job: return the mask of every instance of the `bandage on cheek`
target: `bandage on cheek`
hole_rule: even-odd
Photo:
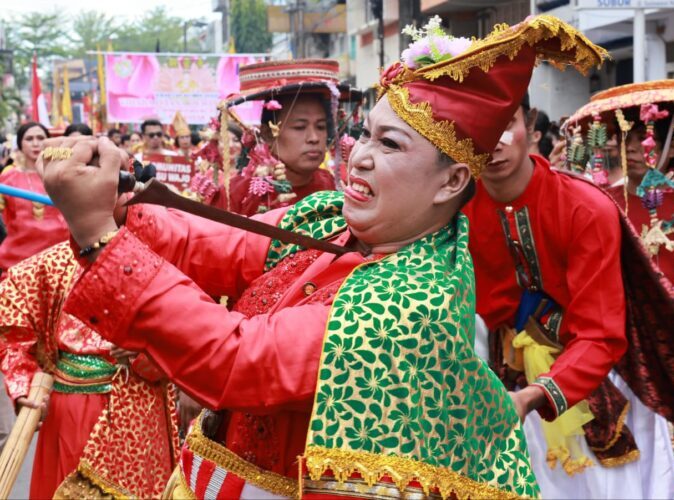
[[[499,140],[500,143],[502,143],[507,146],[512,145],[513,141],[513,133],[509,131],[504,131],[502,135]]]

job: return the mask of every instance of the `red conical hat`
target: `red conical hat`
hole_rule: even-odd
[[[439,62],[416,68],[397,62],[383,73],[380,82],[380,96],[386,95],[394,111],[405,121],[442,151],[455,160],[469,165],[475,177],[479,177],[491,154],[526,93],[534,66],[539,60],[546,60],[557,66],[571,65],[583,73],[602,62],[607,55],[606,51],[592,43],[576,29],[554,17],[545,15],[529,18],[516,26],[499,25],[490,35],[483,39],[468,41],[468,50]]]

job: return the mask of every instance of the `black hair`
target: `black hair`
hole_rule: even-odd
[[[195,132],[191,132],[190,136],[191,138],[191,142],[192,146],[198,146],[201,141],[199,134]]]
[[[40,127],[44,132],[47,138],[49,138],[50,134],[48,130],[45,126],[40,123],[31,121],[23,124],[18,128],[16,133],[17,139],[17,146],[19,150],[21,150],[21,146],[25,133],[30,129],[34,127]]]
[[[240,142],[241,140],[243,135],[243,131],[242,130],[239,126],[234,123],[228,123],[228,131],[235,135],[238,139]],[[269,123],[267,122],[261,122],[264,123]]]
[[[121,140],[120,144],[123,144],[129,141],[130,141],[131,134],[125,134],[121,135]]]
[[[630,131],[628,135],[636,133],[643,137],[645,136],[646,128],[646,124],[640,121],[640,108],[637,107],[628,109],[624,113],[625,119],[634,122],[634,126]],[[671,116],[654,122],[654,138],[659,145],[663,148],[667,137],[668,131],[670,124]]]
[[[530,99],[528,91],[527,91],[523,97],[521,102],[521,106],[525,115],[526,116],[529,112],[531,110]]]
[[[112,128],[108,130],[107,135],[108,138],[112,138],[113,135],[117,134],[121,134],[120,130],[116,128]]]
[[[72,133],[77,132],[84,136],[93,136],[93,132],[91,128],[87,125],[82,123],[76,124],[71,124],[67,126],[64,132],[63,136],[70,136]]]
[[[534,130],[541,132],[542,137],[545,137],[548,132],[550,128],[550,120],[547,114],[543,111],[539,110],[537,114],[536,123],[535,121]]]
[[[331,110],[331,105],[330,100],[320,93],[316,92],[304,92],[299,95],[295,94],[288,94],[266,99],[264,104],[266,104],[272,99],[278,101],[284,108],[292,105],[296,98],[306,97],[312,97],[318,100],[323,106],[325,108],[328,136],[328,145],[333,138],[335,131],[334,121]],[[278,120],[277,110],[268,110],[266,106],[263,109],[261,117],[261,124],[268,126],[269,122],[276,124]]]
[[[162,124],[159,120],[155,119],[149,119],[144,121],[141,125],[141,134],[144,134],[147,127],[150,126],[158,126],[163,128]]]

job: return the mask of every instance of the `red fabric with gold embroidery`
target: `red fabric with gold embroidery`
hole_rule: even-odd
[[[139,497],[158,497],[175,464],[177,441],[173,397],[167,394],[165,383],[149,383],[139,377],[136,370],[156,380],[160,377],[158,369],[149,367],[147,358],[141,354],[132,363],[128,380],[120,373],[114,380],[112,394],[76,394],[52,393],[48,416],[40,433],[34,464],[31,498],[51,498],[59,485],[78,465],[83,453],[90,466],[89,475],[109,484],[110,491],[117,488]],[[73,316],[61,313],[61,308],[75,278],[81,271],[67,242],[51,248],[9,269],[7,277],[0,285],[0,359],[8,390],[13,400],[27,394],[30,381],[37,369],[52,373],[60,352],[98,355],[114,363],[109,354],[112,345]]]

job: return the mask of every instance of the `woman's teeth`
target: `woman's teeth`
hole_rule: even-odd
[[[353,190],[365,195],[369,196],[373,196],[371,191],[368,187],[361,184],[355,183],[351,186]]]

